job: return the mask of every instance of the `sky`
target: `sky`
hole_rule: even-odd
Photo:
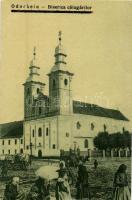
[[[74,73],[73,82],[73,98],[79,100],[95,104],[109,108],[117,109],[124,113],[125,116],[132,120],[132,67],[132,28],[131,23],[132,21],[131,2],[115,1],[95,1],[67,1],[63,0],[59,2],[52,1],[52,4],[57,5],[63,4],[72,5],[88,5],[92,6],[93,13],[84,15],[62,14],[38,14],[10,13],[10,6],[13,0],[7,0],[2,5],[1,32],[1,69],[0,78],[1,82],[0,87],[0,92],[1,96],[0,101],[0,123],[15,121],[23,119],[24,114],[23,103],[24,103],[23,84],[28,76],[30,62],[33,57],[33,47],[36,46],[36,54],[38,66],[40,67],[41,79],[46,83],[45,94],[48,94],[48,74],[54,63],[54,54],[55,48],[58,44],[58,32],[62,30],[62,42],[68,56],[67,59],[67,70]],[[46,0],[44,1],[31,1],[30,4],[35,2],[46,5],[50,3]],[[26,3],[26,1],[17,1],[19,2]]]

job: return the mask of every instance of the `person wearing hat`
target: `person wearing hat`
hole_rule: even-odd
[[[20,186],[20,181],[19,177],[13,177],[12,179],[6,186],[4,194],[4,200],[23,200],[25,199],[25,195],[21,187]]]
[[[130,200],[131,198],[130,191],[128,185],[128,180],[126,172],[127,168],[128,167],[124,164],[121,164],[118,169],[116,173],[115,174],[113,185],[114,187],[113,197],[112,200]]]

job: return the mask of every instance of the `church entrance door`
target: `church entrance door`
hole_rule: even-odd
[[[42,150],[38,150],[38,157],[41,158],[42,158]]]

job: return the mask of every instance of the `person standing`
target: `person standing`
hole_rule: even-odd
[[[95,158],[94,165],[94,169],[97,169],[98,166],[98,162]]]
[[[23,200],[25,199],[25,195],[22,189],[21,187],[20,189],[20,182],[19,177],[13,177],[12,179],[6,186],[4,194],[4,200]]]
[[[130,200],[131,198],[130,191],[128,185],[128,180],[126,172],[127,168],[128,167],[124,164],[121,164],[118,169],[116,173],[115,174],[113,185],[114,185],[114,189],[113,196],[112,200]]]
[[[66,169],[61,169],[61,173],[59,173],[59,175],[56,185],[56,200],[69,200],[73,199],[71,197],[70,187],[68,181],[67,172],[66,174]]]
[[[86,166],[85,166],[81,163],[79,166],[78,172],[78,176],[76,186],[77,190],[76,199],[82,200],[85,199],[90,200],[89,184],[88,179],[88,172]]]

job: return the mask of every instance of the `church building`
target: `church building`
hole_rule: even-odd
[[[104,108],[97,105],[87,103],[74,100],[72,93],[72,83],[74,75],[69,69],[66,59],[67,55],[63,47],[62,43],[61,32],[59,35],[59,43],[55,50],[55,61],[53,66],[48,74],[49,82],[49,95],[45,95],[45,83],[40,81],[39,66],[37,62],[35,48],[34,51],[33,58],[30,64],[29,69],[29,75],[27,79],[24,84],[24,119],[21,123],[23,128],[18,130],[17,129],[20,141],[19,149],[17,149],[17,153],[27,153],[37,157],[55,156],[59,156],[61,150],[67,151],[71,148],[74,149],[79,147],[81,151],[86,152],[94,149],[93,139],[99,132],[103,131],[107,131],[110,133],[118,132],[123,132],[124,129],[128,130],[129,121],[119,110]],[[0,142],[4,141],[5,139],[1,132],[3,125],[0,125]],[[11,136],[7,134],[6,139]],[[2,148],[0,154],[4,153]],[[19,130],[21,132],[22,129],[22,134],[19,134]],[[14,155],[16,152],[14,150]]]

